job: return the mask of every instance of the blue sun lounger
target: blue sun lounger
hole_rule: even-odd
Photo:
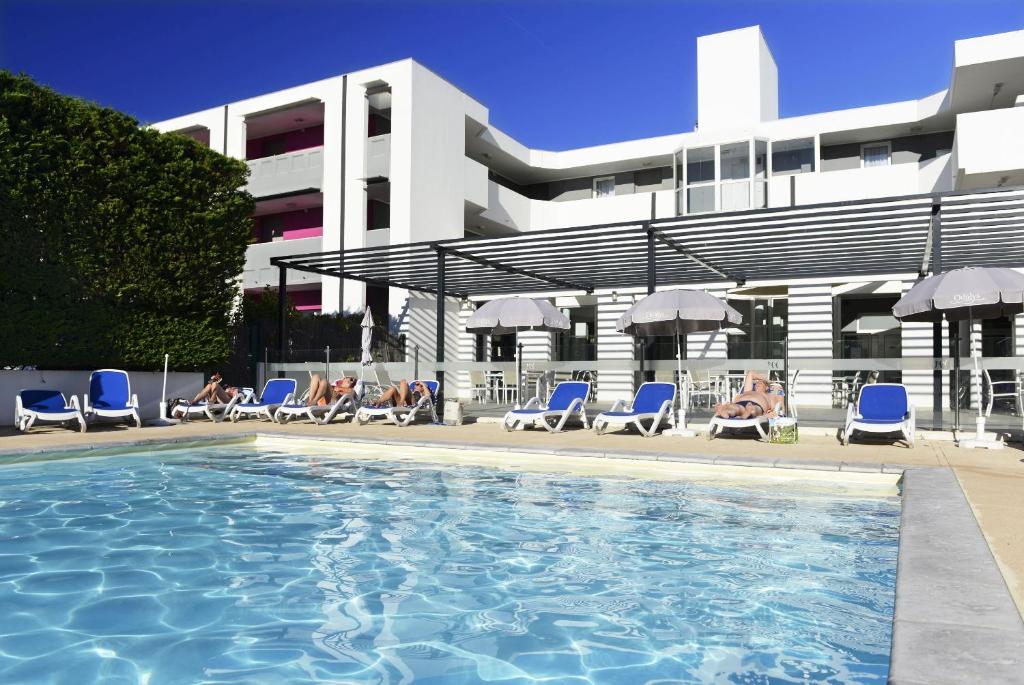
[[[524,426],[532,425],[539,419],[544,427],[551,432],[561,432],[571,416],[578,414],[585,429],[588,425],[584,404],[590,390],[590,383],[580,381],[565,381],[557,384],[547,405],[542,405],[538,397],[531,398],[523,408],[510,410],[503,419],[503,426],[506,431],[513,431],[520,423]],[[557,419],[554,424],[550,423],[551,418]]]
[[[856,404],[849,404],[842,440],[843,445],[847,445],[854,430],[875,433],[900,433],[910,446],[914,448],[914,435],[916,428],[916,410],[910,403],[906,387],[902,384],[886,383],[876,383],[862,386]]]
[[[129,377],[126,371],[113,369],[102,369],[93,372],[90,377],[90,393],[84,396],[83,415],[89,420],[100,417],[105,418],[132,418],[137,427],[141,427],[138,396],[131,393]]]
[[[406,426],[416,419],[420,412],[428,412],[433,421],[437,421],[435,405],[433,400],[438,390],[438,382],[434,380],[423,380],[421,381],[413,381],[410,386],[418,382],[422,382],[430,392],[429,396],[420,397],[416,404],[410,407],[359,407],[354,417],[354,421],[360,425],[365,425],[376,418],[386,419],[399,426]]]
[[[624,400],[617,400],[609,411],[603,412],[594,419],[593,426],[598,435],[603,434],[609,426],[622,426],[635,425],[641,434],[648,438],[655,435],[665,417],[671,418],[672,409],[676,396],[676,387],[675,383],[657,382],[647,382],[642,384],[635,394],[632,404],[627,406]],[[644,428],[642,421],[651,421],[650,428]]]
[[[16,397],[15,418],[15,424],[18,430],[27,431],[35,422],[64,422],[74,420],[78,422],[81,432],[86,432],[87,426],[85,419],[81,411],[77,397],[72,395],[69,403],[65,397],[60,391],[47,389],[26,389],[20,391]]]
[[[230,415],[231,422],[235,422],[243,416],[257,416],[273,421],[273,416],[278,407],[289,402],[296,392],[297,384],[295,380],[290,378],[275,378],[267,381],[258,402],[241,402],[236,404]]]

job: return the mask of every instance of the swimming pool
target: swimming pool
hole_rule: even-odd
[[[313,457],[249,445],[9,465],[0,474],[0,682],[135,683],[531,683],[885,683],[888,666],[900,510],[898,497],[891,494],[867,497],[798,483],[737,484],[687,480],[643,480],[354,458],[320,453]]]

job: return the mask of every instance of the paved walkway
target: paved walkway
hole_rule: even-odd
[[[498,425],[485,423],[471,424],[457,427],[417,425],[401,428],[380,423],[360,427],[348,423],[323,426],[300,423],[281,425],[251,420],[237,424],[196,421],[181,426],[133,428],[110,425],[93,426],[86,435],[57,427],[36,427],[28,434],[19,434],[8,428],[0,429],[0,453],[122,445],[142,440],[201,440],[212,437],[240,437],[258,432],[291,436],[336,437],[340,442],[350,437],[391,443],[389,450],[402,449],[394,441],[441,443],[474,443],[474,447],[490,445],[497,450],[566,450],[580,454],[618,451],[699,461],[735,465],[800,467],[833,470],[901,470],[906,466],[951,467],[960,483],[1018,607],[1024,615],[1024,473],[1024,451],[1013,445],[999,451],[963,450],[946,441],[920,441],[915,449],[881,443],[840,446],[833,437],[803,436],[799,445],[771,445],[744,438],[723,438],[712,441],[661,436],[646,439],[634,434],[607,434],[599,437],[592,432],[573,428],[559,435],[536,429],[506,434]]]

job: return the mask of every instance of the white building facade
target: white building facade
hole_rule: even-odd
[[[242,279],[247,292],[278,287],[278,270],[269,264],[272,257],[478,236],[507,236],[554,228],[997,187],[1024,185],[1024,30],[956,42],[949,88],[921,99],[780,119],[778,115],[778,75],[774,58],[758,26],[698,38],[698,121],[691,132],[558,152],[530,149],[491,125],[487,107],[413,60],[400,61],[232,103],[154,124],[157,129],[188,134],[222,153],[245,160],[252,171],[248,188],[256,199],[255,230]],[[868,330],[913,282],[915,274],[881,273],[868,278],[800,279],[701,284],[743,310],[745,325],[733,335],[691,336],[686,357],[765,358],[785,338],[793,357],[816,358],[932,356],[931,326],[909,325]],[[614,331],[614,322],[637,293],[599,290],[589,295],[563,294],[555,299],[573,318],[571,333],[523,335],[527,357],[534,361],[634,361],[633,342]],[[398,318],[426,361],[433,355],[434,303],[427,295],[290,270],[287,290],[300,310],[330,312],[384,307]],[[451,302],[447,361],[479,362],[510,357],[507,342],[476,339],[459,329],[469,311]],[[1024,351],[1024,324],[999,321],[971,333],[1009,356]],[[799,389],[802,403],[827,405],[836,399],[830,372],[805,373]],[[599,400],[610,400],[630,395],[634,376],[625,370],[599,372]],[[927,371],[902,372],[919,404],[932,404],[932,374]],[[459,374],[459,394],[469,393],[468,375]]]

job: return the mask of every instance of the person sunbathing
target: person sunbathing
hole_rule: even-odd
[[[330,384],[318,374],[310,375],[309,396],[307,402],[307,406],[330,405],[347,396],[355,401],[355,390],[357,379],[352,377],[343,377]]]
[[[222,376],[218,371],[211,375],[210,381],[194,398],[190,404],[197,404],[204,401],[211,403],[226,403],[241,392],[239,388],[231,386],[224,386]]]
[[[745,376],[741,392],[735,396],[732,402],[720,403],[714,407],[716,417],[745,419],[775,415],[775,405],[784,405],[782,386],[778,383],[770,383],[768,379],[753,371],[748,371]]]
[[[410,407],[415,405],[420,398],[431,396],[430,390],[425,384],[420,381],[415,381],[411,387],[407,380],[402,379],[398,386],[392,386],[386,389],[372,406],[378,408],[392,405],[398,407]]]

